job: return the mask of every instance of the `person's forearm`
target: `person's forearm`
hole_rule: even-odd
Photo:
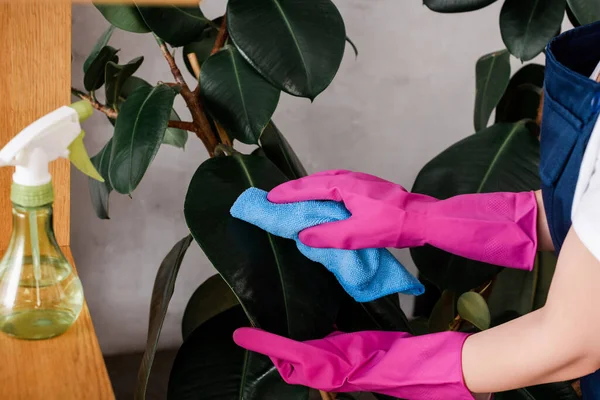
[[[571,230],[561,252],[547,302],[544,308],[500,326],[470,336],[463,348],[463,372],[466,385],[472,392],[479,393],[497,392],[544,383],[560,381],[581,377],[600,368],[600,346],[595,338],[600,330],[600,317],[597,311],[600,306],[597,285],[600,280],[600,264],[583,245],[575,233]]]
[[[537,226],[538,246],[538,250],[543,251],[553,251],[554,248],[549,229],[542,197],[541,189],[535,192],[537,204],[538,211],[537,218]]]

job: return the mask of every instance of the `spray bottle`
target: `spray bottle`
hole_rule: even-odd
[[[104,181],[91,162],[83,144],[84,132],[79,124],[94,112],[89,102],[82,101],[56,110],[34,122],[12,139],[0,152],[0,166],[15,166],[11,191],[13,222],[12,234],[8,249],[0,262],[0,331],[17,338],[35,340],[57,336],[68,330],[78,317],[84,302],[82,285],[57,243],[53,229],[52,216],[54,195],[49,168],[51,162],[61,157],[70,159],[77,168],[93,178]]]

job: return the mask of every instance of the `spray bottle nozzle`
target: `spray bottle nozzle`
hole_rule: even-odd
[[[85,100],[82,100],[71,104],[70,107],[77,111],[78,116],[80,122],[83,122],[93,115],[93,108],[90,102],[89,102]]]
[[[80,171],[97,180],[104,181],[93,165],[83,144],[84,132],[81,128],[80,121],[87,119],[94,112],[90,103],[86,101],[80,101],[69,106],[62,107],[44,116],[31,124],[12,139],[0,152],[0,166],[16,166],[16,170],[12,180],[17,184],[25,186],[40,186],[49,183],[51,179],[48,169],[49,163],[61,157],[70,159]]]

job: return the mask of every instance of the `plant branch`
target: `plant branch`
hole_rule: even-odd
[[[195,132],[195,126],[193,122],[179,121],[175,121],[171,120],[168,124],[169,127],[174,128],[180,129],[192,132]]]
[[[224,45],[228,35],[226,15],[224,15],[222,21],[221,26],[213,47],[211,54],[212,55],[219,51]]]
[[[323,391],[319,391],[322,400],[335,400],[335,396],[334,394]]]
[[[177,65],[173,56],[167,47],[166,43],[161,39],[157,36],[154,36],[164,56],[168,63],[172,73],[176,81],[182,88],[182,90],[187,87],[189,91],[189,89],[178,66]]]
[[[180,92],[192,116],[193,131],[203,143],[211,157],[214,155],[214,150],[218,143],[217,139],[212,129],[197,95],[191,91],[184,79],[179,68],[176,63],[165,42],[156,36],[154,36],[167,62],[176,81],[181,87]]]
[[[71,90],[72,95],[73,95],[89,102],[96,109],[107,115],[109,118],[116,119],[118,114],[117,111],[99,102],[92,96],[82,91],[72,87]]]

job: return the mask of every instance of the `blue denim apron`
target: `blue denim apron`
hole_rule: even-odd
[[[552,40],[548,45],[546,53],[547,58],[544,88],[545,91],[541,132],[541,149],[540,172],[542,184],[542,195],[552,238],[556,252],[559,252],[571,226],[571,209],[580,167],[586,146],[600,111],[600,84],[589,78],[600,60],[600,22],[568,31]],[[600,371],[582,378],[581,382],[584,399],[590,400],[600,399]]]

